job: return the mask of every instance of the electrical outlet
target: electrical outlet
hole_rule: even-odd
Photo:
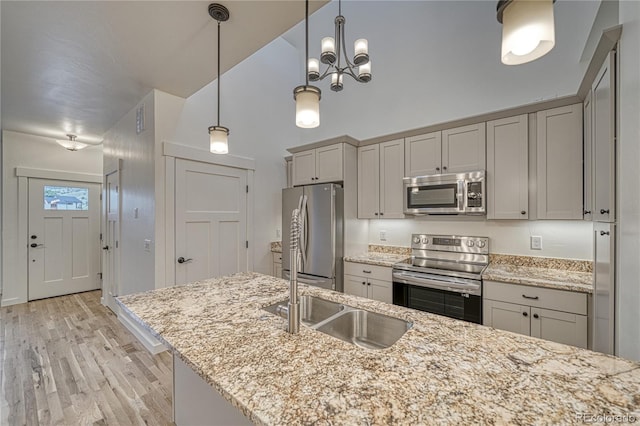
[[[530,239],[530,246],[532,250],[542,250],[542,237],[540,236],[531,236]]]
[[[138,208],[134,208],[133,212],[134,214],[134,219],[138,219],[139,217],[139,212]]]
[[[385,230],[381,230],[379,234],[380,241],[386,241],[387,239],[387,235]]]
[[[282,234],[281,235],[281,230],[278,226],[278,228],[276,228],[276,236],[277,238],[281,238]]]
[[[151,240],[149,239],[145,239],[144,242],[144,249],[146,252],[150,252],[151,250]]]

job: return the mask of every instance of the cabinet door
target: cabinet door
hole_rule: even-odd
[[[411,177],[438,174],[442,173],[441,168],[441,150],[442,132],[435,132],[428,134],[406,138],[405,143],[405,176]]]
[[[610,222],[615,222],[615,115],[615,85],[614,81],[615,71],[615,53],[611,52],[607,60],[601,69],[594,83],[592,98],[594,161],[594,206],[593,217],[595,221]]]
[[[591,221],[593,217],[593,188],[594,184],[593,177],[593,150],[592,133],[593,129],[592,124],[592,93],[590,90],[585,99],[583,105],[584,140],[583,155],[583,185],[584,189],[583,198],[583,218],[587,221]]]
[[[403,197],[404,157],[404,140],[400,139],[383,143],[379,145],[380,157],[379,169],[380,173],[379,195],[380,215],[381,218],[404,218],[403,209]]]
[[[289,188],[293,187],[293,162],[292,158],[287,159],[289,160],[285,160],[286,170],[286,176],[287,188]]]
[[[367,291],[366,278],[357,276],[348,275],[344,274],[344,293],[362,297],[367,297]]]
[[[392,285],[392,281],[384,281],[371,278],[367,280],[367,297],[376,300],[387,303],[393,303]]]
[[[487,184],[488,188],[487,219],[528,219],[528,114],[487,122]]]
[[[379,144],[358,147],[358,218],[363,219],[379,218],[379,196],[380,192],[379,165]]]
[[[314,149],[293,154],[293,185],[295,186],[311,184],[315,182],[316,168],[316,154]]]
[[[615,226],[612,224],[595,222],[594,227],[594,283],[593,306],[593,350],[609,354],[614,354],[615,312],[615,255]]]
[[[442,131],[442,173],[455,173],[482,170],[486,170],[486,138],[485,123],[471,125]]]
[[[504,330],[526,335],[530,335],[530,307],[521,305],[485,299],[483,302],[483,324],[498,329]]]
[[[568,106],[537,112],[537,219],[583,219],[583,214],[582,200],[583,190],[582,149],[583,144],[582,129],[582,103]]]
[[[587,316],[536,308],[531,308],[531,336],[560,343],[571,345],[583,348],[587,348]]]
[[[278,278],[282,278],[282,263],[274,263],[274,276]]]
[[[343,146],[342,143],[316,149],[316,155],[315,162],[316,176],[315,183],[342,181],[343,179]]]

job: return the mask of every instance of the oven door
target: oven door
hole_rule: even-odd
[[[466,284],[462,284],[457,287],[450,282],[431,278],[413,276],[408,279],[407,275],[415,275],[398,271],[393,273],[393,303],[401,306],[480,324],[482,323],[482,309],[481,282],[465,288]]]
[[[464,213],[464,181],[456,181],[433,183],[405,182],[404,189],[404,214],[455,214]]]

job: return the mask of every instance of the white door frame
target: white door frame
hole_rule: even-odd
[[[28,191],[28,178],[35,178],[57,180],[61,180],[84,183],[95,183],[102,184],[102,174],[79,173],[54,170],[20,167],[15,167],[16,175],[18,179],[18,253],[17,280],[20,287],[28,290],[28,227],[29,219],[28,200],[29,196]],[[100,227],[102,228],[102,219]]]
[[[115,158],[108,163],[104,168],[103,173],[103,182],[101,196],[102,203],[101,206],[102,211],[101,212],[101,249],[104,245],[105,237],[106,236],[107,214],[107,198],[109,194],[105,192],[108,190],[107,179],[108,176],[114,173],[119,173],[118,178],[118,186],[120,186],[121,176],[123,161],[121,158]],[[117,238],[120,239],[120,235],[122,215],[122,206],[120,193],[118,193],[118,221]],[[105,293],[104,279],[102,282],[102,291],[101,304],[108,306],[104,297]],[[117,263],[118,267],[116,273],[118,277],[117,283],[120,283],[120,264],[119,259]],[[104,257],[106,256],[103,249],[101,257],[102,266],[106,264]],[[114,256],[119,256],[120,251],[116,249]],[[105,271],[102,269],[103,278]]]
[[[239,156],[211,154],[209,151],[172,143],[163,142],[163,151],[165,170],[165,255],[164,286],[168,287],[175,284],[175,174],[176,159],[184,159],[199,162],[247,170],[247,183],[249,190],[247,196],[246,233],[249,246],[247,261],[247,271],[253,271],[254,261],[254,248],[253,221],[254,197],[253,192],[254,182],[255,160]]]

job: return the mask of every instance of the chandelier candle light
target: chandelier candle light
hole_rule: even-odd
[[[306,0],[305,5],[305,85],[297,86],[294,90],[294,97],[296,104],[296,126],[303,128],[313,128],[318,127],[320,123],[319,114],[319,103],[321,95],[320,89],[314,86],[309,85],[310,73],[310,69],[308,57],[308,17],[309,1]]]
[[[505,65],[516,65],[530,62],[543,56],[554,48],[555,38],[553,4],[556,0],[499,0],[497,6],[497,20],[503,25],[501,59]]]
[[[217,77],[218,81],[217,96],[217,125],[208,127],[208,131],[210,136],[210,152],[217,154],[228,154],[228,141],[229,129],[219,125],[220,121],[220,95],[221,85],[220,62],[220,23],[228,20],[230,15],[228,10],[225,6],[215,3],[209,4],[208,11],[210,16],[218,22],[217,31],[218,37],[217,41],[218,45],[217,58]]]
[[[77,136],[72,134],[67,134],[68,140],[56,140],[57,143],[66,149],[70,151],[77,151],[85,148],[89,145],[76,140]]]
[[[308,60],[308,78],[312,81],[322,80],[331,74],[331,90],[338,92],[343,89],[343,74],[349,75],[357,81],[365,84],[371,80],[371,63],[368,52],[368,41],[362,38],[358,39],[354,42],[354,51],[353,62],[350,61],[347,55],[345,40],[344,29],[346,20],[341,12],[341,0],[339,0],[339,13],[335,20],[335,37],[326,37],[321,40],[321,45],[322,51],[319,62],[315,57]],[[320,70],[320,61],[329,66],[321,75]]]

